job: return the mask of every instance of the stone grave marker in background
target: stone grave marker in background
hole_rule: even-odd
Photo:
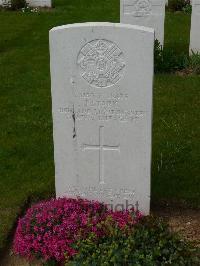
[[[51,7],[52,5],[52,1],[50,0],[26,0],[29,5],[29,6],[34,7]]]
[[[11,6],[11,1],[9,0],[0,0],[0,7],[2,7],[7,8]]]
[[[51,7],[52,5],[51,0],[26,0],[26,2],[29,6],[34,7]],[[10,0],[0,0],[0,6],[9,6]]]
[[[192,51],[196,52],[200,52],[200,0],[192,0],[192,11],[191,22],[190,39],[190,54]]]
[[[154,28],[155,32],[155,38],[159,41],[162,46],[164,42],[164,32],[165,10],[165,5],[166,1],[164,0],[120,0],[120,22],[123,23],[128,23],[128,24],[144,26]]]
[[[56,197],[74,197],[79,196],[84,198],[98,200],[109,204],[111,208],[120,210],[139,205],[139,209],[145,214],[149,214],[150,197],[151,134],[152,122],[152,96],[153,62],[154,30],[137,26],[107,23],[85,23],[64,26],[53,28],[50,33],[51,80],[54,136],[55,171],[56,175]]]

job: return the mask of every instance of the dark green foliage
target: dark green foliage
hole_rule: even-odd
[[[160,72],[158,71],[162,68],[163,62],[163,50],[158,40],[155,40],[154,49],[154,71],[156,72]]]
[[[198,53],[192,52],[191,56],[190,54],[189,62],[189,66],[192,72],[192,73],[199,74],[200,74],[200,53],[196,52]]]
[[[186,6],[190,4],[189,0],[169,0],[168,7],[169,10],[172,11],[176,12],[177,11],[183,11],[183,10]]]
[[[187,5],[183,7],[183,12],[186,14],[191,14],[192,12],[192,5],[190,3],[188,4]]]
[[[58,262],[52,260],[50,261],[49,261],[43,264],[43,266],[58,266]]]
[[[162,72],[173,72],[179,70],[181,70],[187,68],[189,64],[188,60],[188,56],[183,53],[179,54],[176,53],[173,49],[168,47],[163,49],[158,41],[156,39],[155,43],[154,54],[154,67],[155,73]]]
[[[168,265],[179,266],[183,265],[192,266],[199,265],[198,250],[191,247],[191,245],[183,241],[176,235],[170,231],[167,225],[160,220],[150,217],[144,217],[139,224],[135,226],[132,230],[128,232],[114,228],[111,230],[109,235],[103,238],[97,239],[92,235],[87,239],[81,242],[81,240],[77,245],[79,253],[74,257],[73,261],[66,263],[66,266],[92,265],[97,266],[105,265],[112,266],[112,265],[119,266],[125,265],[144,266]]]
[[[186,54],[182,53],[178,53],[173,50],[173,48],[171,48],[167,47],[163,49],[158,40],[155,41],[154,50],[154,69],[155,73],[173,72],[183,70],[186,72],[195,74],[199,75],[200,73],[200,53],[196,52],[198,53],[193,52],[190,56]]]
[[[25,7],[26,5],[26,0],[11,0],[11,9],[13,10],[17,10]]]

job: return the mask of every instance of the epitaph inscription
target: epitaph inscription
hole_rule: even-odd
[[[91,85],[98,88],[107,87],[111,86],[117,83],[122,77],[124,72],[125,64],[124,60],[124,56],[122,52],[118,46],[114,43],[108,40],[93,40],[85,45],[81,50],[78,56],[78,63],[80,71],[81,76]]]
[[[103,197],[110,200],[118,199],[125,200],[134,200],[135,192],[135,190],[126,188],[116,189],[106,187],[100,186],[102,187],[92,187],[94,186],[82,187],[75,186],[71,187],[68,187],[66,191],[65,191],[68,195],[73,196],[77,196],[85,198],[91,197],[94,198],[103,198]]]

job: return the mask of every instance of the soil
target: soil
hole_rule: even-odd
[[[190,76],[190,75],[194,74],[194,73],[193,69],[189,68],[185,68],[187,69],[184,69],[176,71],[176,73],[177,75],[182,77],[186,76]]]
[[[166,208],[160,208],[154,209],[153,214],[157,216],[161,217],[166,221],[167,221],[172,231],[177,232],[186,240],[192,242],[193,245],[200,248],[200,209],[187,209],[183,208],[173,209],[172,207],[168,207]]]
[[[0,266],[42,266],[42,264],[38,262],[34,262],[30,263],[28,262],[24,259],[18,256],[14,256],[11,251],[7,251],[9,252],[6,255],[5,253],[5,257],[1,263],[0,261]]]
[[[193,245],[200,248],[200,210],[198,209],[174,209],[169,207],[164,209],[159,208],[154,210],[153,213],[155,215],[161,217],[168,222],[169,225],[174,232],[178,232],[183,238],[184,239],[193,243]]]

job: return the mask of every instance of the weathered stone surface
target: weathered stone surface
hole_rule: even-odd
[[[52,90],[52,101],[54,129],[54,145],[56,177],[56,191],[57,197],[64,196],[73,197],[80,196],[84,198],[100,200],[108,204],[115,209],[120,209],[139,204],[139,209],[145,213],[149,214],[150,196],[151,135],[152,119],[152,95],[153,61],[154,30],[142,27],[129,25],[105,23],[86,23],[63,26],[54,28],[50,31],[51,74]]]

